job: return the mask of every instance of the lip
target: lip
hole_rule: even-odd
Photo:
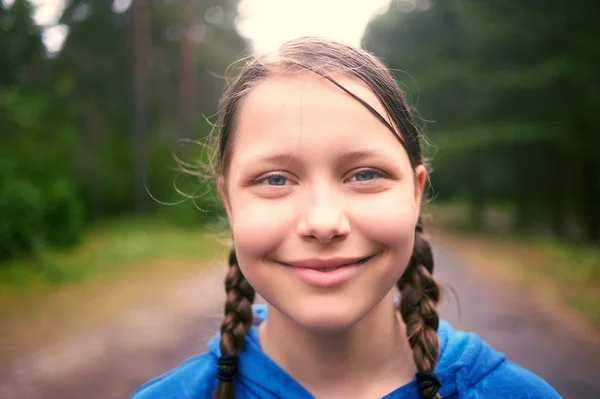
[[[308,259],[291,262],[279,262],[287,271],[304,283],[311,286],[323,288],[329,288],[341,285],[355,277],[369,261],[377,255],[377,254],[367,256],[348,258]]]
[[[368,255],[370,256],[350,257],[339,257],[323,259],[321,258],[316,258],[308,259],[286,262],[280,262],[286,265],[298,268],[325,269],[351,265],[359,262],[374,255]]]

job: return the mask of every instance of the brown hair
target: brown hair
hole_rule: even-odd
[[[309,37],[305,37],[286,42],[274,53],[253,58],[244,65],[239,76],[224,94],[219,104],[217,131],[217,176],[222,183],[226,175],[235,127],[235,118],[241,101],[249,90],[269,76],[310,71],[327,79],[360,102],[397,136],[406,150],[413,169],[425,163],[420,144],[421,135],[415,123],[409,106],[397,82],[380,60],[367,52],[335,41]],[[401,295],[400,312],[407,328],[408,339],[413,352],[414,360],[420,375],[431,375],[435,369],[439,352],[437,332],[439,319],[436,307],[441,292],[433,277],[433,260],[431,248],[423,233],[422,222],[419,218],[415,231],[414,248],[407,268],[397,283]],[[235,355],[243,349],[245,336],[252,323],[251,305],[254,299],[254,291],[242,274],[232,248],[229,263],[229,270],[225,282],[227,297],[225,308],[225,319],[221,327],[221,339],[220,348],[223,355]],[[341,72],[361,80],[369,86],[383,105],[393,125],[365,102],[332,79],[329,74]],[[235,397],[232,382],[220,380],[215,393],[215,399],[231,399]],[[437,393],[439,385],[419,381],[421,396],[425,398],[439,397]]]

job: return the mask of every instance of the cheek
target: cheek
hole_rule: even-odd
[[[404,257],[412,252],[416,222],[419,212],[419,208],[415,201],[414,196],[409,195],[408,190],[395,190],[388,193],[382,193],[369,199],[368,206],[359,207],[356,203],[353,221],[357,228],[371,241],[379,243],[386,247],[393,252],[397,252],[399,256]]]
[[[236,200],[231,203],[231,225],[237,254],[241,264],[244,259],[251,262],[266,257],[279,247],[294,226],[295,220],[294,205],[288,201],[268,201],[260,200],[244,194],[236,197]]]
[[[367,240],[384,249],[387,254],[384,258],[382,273],[378,278],[383,287],[388,290],[394,286],[406,269],[413,251],[416,220],[419,209],[415,204],[414,197],[389,193],[391,195],[382,195],[372,201],[369,207],[365,207],[360,217],[356,218],[355,224]]]

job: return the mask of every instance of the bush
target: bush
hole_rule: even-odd
[[[0,260],[31,254],[36,252],[45,245],[56,247],[65,247],[77,243],[83,232],[83,213],[81,200],[76,196],[73,186],[69,181],[61,178],[54,179],[45,184],[37,184],[31,179],[14,173],[14,168],[0,168],[0,235]]]
[[[66,247],[71,246],[79,242],[84,228],[83,215],[83,206],[82,202],[75,192],[74,186],[64,179],[58,179],[51,182],[48,186],[45,199],[46,205],[44,211],[43,225],[45,242],[54,247]]]
[[[0,221],[0,259],[6,259],[33,252],[37,246],[41,244],[44,207],[42,191],[26,178],[16,178],[10,179],[3,175],[0,179]]]

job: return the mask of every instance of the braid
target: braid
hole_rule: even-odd
[[[436,308],[440,295],[440,288],[433,278],[433,257],[430,245],[423,235],[422,221],[419,217],[415,232],[415,240],[412,254],[407,268],[396,285],[401,293],[400,312],[406,325],[409,342],[413,352],[414,360],[418,370],[417,379],[421,376],[425,376],[423,383],[419,381],[419,387],[422,398],[438,398],[439,381],[432,384],[432,378],[437,379],[433,374],[435,369],[439,353],[439,344],[437,334],[439,318]]]
[[[225,317],[220,330],[221,334],[220,349],[222,357],[235,356],[243,349],[245,341],[245,337],[253,322],[252,307],[251,307],[255,297],[255,291],[246,280],[239,267],[234,249],[232,249],[229,256],[229,269],[225,281],[225,287],[227,295],[225,306]],[[215,399],[234,399],[235,397],[232,381],[225,381],[219,380],[214,396]],[[235,375],[236,370],[232,371]]]

